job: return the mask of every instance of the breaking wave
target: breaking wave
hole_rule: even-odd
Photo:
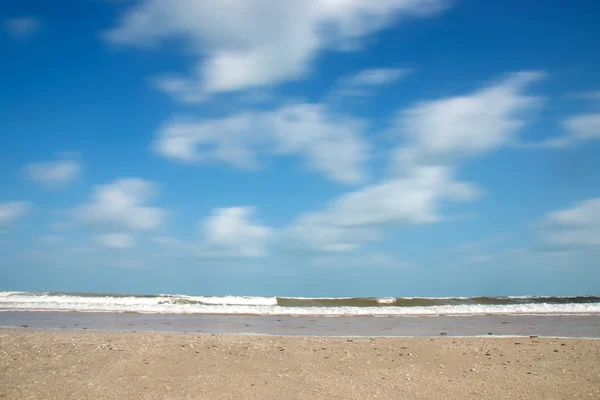
[[[142,295],[90,293],[0,292],[0,311],[54,311],[155,313],[164,314],[230,314],[344,316],[348,315],[379,316],[424,316],[447,315],[509,315],[530,314],[547,315],[564,314],[600,314],[600,297],[593,296],[554,297],[545,296],[485,297],[454,297],[432,298],[405,297],[395,298],[310,298],[288,297],[210,296],[193,296],[164,294]]]

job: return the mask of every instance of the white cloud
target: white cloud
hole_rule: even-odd
[[[203,90],[203,88],[199,82],[189,79],[176,76],[161,76],[152,80],[153,86],[157,89],[164,92],[180,102],[185,103],[195,103],[202,102],[208,99],[209,96]]]
[[[230,164],[239,168],[257,168],[255,153],[263,140],[259,118],[256,114],[248,113],[226,117],[221,119],[196,121],[173,121],[169,122],[159,129],[153,144],[154,151],[165,157],[188,163],[198,163],[219,161]]]
[[[394,155],[398,174],[387,180],[344,195],[337,199],[324,211],[301,215],[287,230],[287,241],[295,246],[328,252],[343,252],[355,250],[368,242],[380,239],[385,229],[416,224],[428,224],[450,219],[441,210],[444,203],[475,200],[481,193],[472,183],[458,181],[453,175],[456,164],[463,158],[478,155],[511,142],[516,134],[527,122],[526,113],[539,104],[540,99],[521,93],[529,83],[541,78],[542,74],[537,72],[523,72],[510,75],[502,81],[491,84],[473,94],[420,103],[400,113],[394,124],[393,132],[404,137],[404,146],[395,150]]]
[[[260,258],[268,255],[268,249],[274,234],[274,230],[254,220],[255,208],[247,206],[240,207],[218,208],[213,210],[211,214],[198,223],[199,238],[192,240],[181,240],[177,238],[166,236],[159,236],[151,238],[151,242],[168,251],[167,255],[175,251],[180,255],[184,255],[202,260],[208,260],[238,258]]]
[[[88,202],[77,208],[74,212],[76,220],[100,232],[96,240],[113,247],[128,247],[133,245],[133,236],[135,232],[149,232],[158,230],[163,224],[166,217],[166,211],[160,208],[146,205],[157,193],[158,189],[155,183],[138,178],[122,178],[113,183],[96,186]]]
[[[154,151],[163,156],[188,163],[215,162],[223,162],[239,168],[256,168],[259,164],[258,157],[263,154],[274,155],[297,155],[303,158],[311,170],[321,173],[333,180],[345,183],[359,183],[365,179],[364,164],[367,158],[368,145],[362,136],[364,125],[361,121],[351,116],[334,114],[321,104],[290,104],[271,111],[240,114],[215,120],[187,121],[173,121],[166,124],[158,131],[153,147]]]
[[[0,203],[0,228],[9,226],[26,215],[29,211],[31,207],[28,202],[20,201],[15,201],[9,202]]]
[[[548,246],[564,249],[594,246],[600,246],[600,198],[595,198],[580,202],[572,207],[556,211],[550,213],[543,219],[542,226],[542,235],[544,243]]]
[[[600,140],[600,113],[590,113],[571,116],[562,122],[563,129],[568,133],[564,136],[559,138],[548,140],[543,144],[547,147],[563,147],[586,141],[596,140]]]
[[[404,77],[404,76],[411,71],[407,69],[391,68],[375,68],[371,69],[365,69],[346,79],[344,81],[346,85],[355,86],[372,86],[385,85],[393,83]]]
[[[400,112],[393,125],[391,132],[396,135],[400,134],[405,140],[406,145],[398,149],[395,155],[397,171],[402,172],[410,171],[415,165],[428,164],[454,164],[462,158],[475,156],[515,141],[517,133],[527,124],[528,114],[540,104],[541,98],[527,95],[524,92],[528,85],[542,78],[544,74],[537,72],[522,72],[509,75],[505,79],[487,86],[471,94],[447,98],[420,103],[406,110]]]
[[[129,248],[133,247],[135,243],[135,239],[132,234],[122,233],[109,233],[105,234],[99,234],[94,237],[98,243],[107,247],[118,248]]]
[[[409,69],[393,68],[372,68],[360,71],[353,75],[344,77],[338,80],[334,88],[331,92],[329,102],[333,102],[346,97],[363,97],[372,95],[376,87],[391,85],[406,76],[413,71]]]
[[[451,169],[447,167],[424,167],[415,170],[411,176],[391,180],[365,187],[360,190],[343,195],[333,201],[326,210],[302,215],[287,230],[286,241],[297,247],[330,252],[342,252],[355,250],[367,242],[378,240],[385,229],[407,225],[436,223],[446,218],[439,211],[442,201],[470,201],[478,197],[479,191],[474,185],[454,180]]]
[[[28,40],[41,30],[41,22],[37,18],[31,17],[19,17],[7,20],[4,24],[5,31],[16,40]]]
[[[105,38],[113,43],[141,47],[150,47],[174,38],[186,42],[193,53],[198,54],[199,62],[190,78],[172,77],[162,85],[170,94],[184,101],[202,100],[206,94],[241,90],[264,85],[270,85],[301,78],[309,72],[311,64],[318,54],[325,49],[359,49],[361,39],[390,25],[402,17],[426,17],[439,13],[451,3],[447,0],[286,0],[261,0],[250,2],[243,0],[219,0],[210,2],[187,0],[141,0],[127,10],[121,17],[118,25],[104,34]]]
[[[481,194],[478,188],[473,184],[456,180],[453,175],[456,166],[461,159],[478,155],[515,141],[515,136],[527,121],[527,113],[540,104],[540,99],[523,93],[525,87],[544,76],[538,72],[522,72],[510,75],[471,94],[420,103],[399,113],[392,130],[394,134],[401,134],[405,145],[394,150],[394,160],[397,173],[390,179],[344,195],[333,201],[326,210],[302,215],[287,229],[286,240],[297,247],[328,252],[345,252],[354,250],[369,242],[380,239],[385,229],[416,224],[428,224],[450,219],[441,212],[443,203],[474,200]]]
[[[51,189],[60,189],[65,187],[70,183],[78,179],[81,174],[82,168],[79,162],[73,159],[62,159],[62,160],[43,162],[36,162],[28,164],[25,168],[26,176],[30,181]]]
[[[203,240],[200,249],[201,254],[205,256],[221,257],[260,257],[266,255],[267,249],[267,244],[272,234],[272,229],[252,221],[255,208],[249,207],[232,207],[230,208],[221,208],[216,210],[204,221],[200,224]]]
[[[600,139],[600,113],[592,113],[588,114],[584,114],[571,117],[564,121],[564,127],[575,140],[583,141],[586,140]]]

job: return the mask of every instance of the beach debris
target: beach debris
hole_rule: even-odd
[[[29,326],[25,324],[23,324],[22,323],[21,328],[26,328]]]
[[[440,335],[441,335],[444,336],[442,335],[447,335],[447,332],[441,332]]]
[[[536,335],[530,335],[529,338],[533,339],[534,338],[538,338],[538,336]]]

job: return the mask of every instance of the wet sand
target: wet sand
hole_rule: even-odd
[[[0,327],[20,327],[25,325],[31,328],[77,330],[84,329],[122,331],[186,332],[193,333],[250,333],[268,335],[333,336],[413,336],[436,337],[443,333],[448,336],[474,336],[491,335],[569,337],[600,338],[600,315],[498,315],[415,317],[394,316],[388,317],[358,316],[327,317],[311,316],[282,316],[195,314],[96,313],[86,312],[36,312],[28,311],[20,312],[0,312]]]
[[[600,341],[587,339],[525,338],[353,338],[191,334],[178,333],[74,331],[70,330],[36,330],[28,329],[0,329],[0,399],[290,399],[544,399],[600,399]]]

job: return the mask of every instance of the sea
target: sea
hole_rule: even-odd
[[[192,296],[177,294],[156,294],[148,295],[92,293],[32,292],[0,292],[0,311],[54,311],[167,314],[224,314],[318,316],[414,316],[499,315],[551,315],[600,314],[600,296],[564,296],[458,297],[399,297],[337,298],[218,296]]]
[[[192,296],[180,294],[154,294],[148,295],[128,294],[43,292],[6,292],[0,292],[0,328],[81,329],[137,331],[184,332],[221,334],[227,333],[246,334],[333,336],[490,336],[540,336],[600,338],[600,296],[591,295],[581,296],[433,297],[365,297],[361,298],[216,296]]]

